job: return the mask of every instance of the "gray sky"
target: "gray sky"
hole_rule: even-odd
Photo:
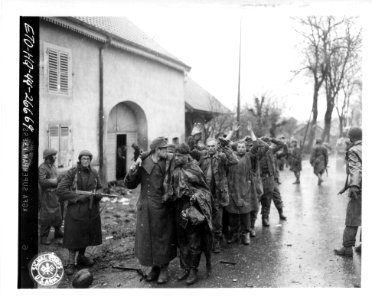
[[[301,68],[301,58],[299,52],[301,47],[299,34],[294,31],[295,23],[291,17],[312,14],[321,12],[325,14],[329,11],[333,14],[359,13],[355,6],[347,4],[336,7],[332,4],[324,5],[313,4],[312,6],[294,5],[286,5],[270,7],[264,6],[237,6],[235,1],[232,5],[228,5],[223,1],[211,4],[189,4],[179,1],[177,5],[155,5],[145,4],[127,5],[124,15],[167,50],[192,67],[190,75],[194,79],[230,109],[236,107],[237,100],[239,35],[239,21],[242,17],[241,104],[252,104],[253,96],[268,93],[275,98],[283,107],[285,116],[292,116],[303,121],[308,119],[311,111],[312,93],[312,85],[311,80],[303,75],[298,75],[294,80],[292,71]],[[321,119],[325,109],[325,101],[320,101],[319,106]]]

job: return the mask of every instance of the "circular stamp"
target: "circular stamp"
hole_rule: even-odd
[[[35,282],[41,286],[50,287],[58,284],[62,280],[64,273],[63,263],[59,257],[53,252],[49,252],[45,253],[40,253],[32,262],[30,268],[30,272],[32,277]]]

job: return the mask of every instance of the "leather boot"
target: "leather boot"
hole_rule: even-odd
[[[181,281],[187,278],[190,272],[190,270],[188,269],[182,269],[182,270],[177,276],[177,280],[180,281]]]
[[[244,235],[243,233],[241,240],[243,242],[241,243],[245,245],[249,245],[250,243],[250,237],[249,233],[245,233]]]
[[[256,237],[256,233],[254,228],[251,228],[250,231],[250,237]]]
[[[229,244],[239,241],[239,237],[237,233],[232,233],[234,234],[230,234],[228,239],[227,242]]]
[[[150,272],[146,276],[146,281],[150,282],[158,279],[160,271],[160,268],[157,266],[153,266]]]
[[[342,247],[338,249],[334,249],[335,254],[340,256],[344,256],[351,257],[353,256],[353,252],[352,247]]]
[[[68,264],[64,267],[65,271],[65,274],[71,276],[69,275],[73,275],[75,270],[75,265],[73,264]]]
[[[41,242],[40,243],[44,245],[50,245],[51,243],[48,239],[48,238],[44,236],[45,237],[41,237]]]
[[[283,208],[279,208],[278,211],[280,219],[281,220],[282,220],[286,221],[287,219],[286,215],[285,217],[283,213]]]
[[[90,267],[94,265],[94,260],[90,258],[83,255],[81,255],[79,254],[77,258],[77,263],[81,265],[86,267]]]
[[[192,268],[188,277],[187,278],[186,283],[187,285],[191,285],[197,282],[198,280],[197,274],[197,270],[193,268]]]
[[[64,235],[60,228],[55,228],[55,233],[54,235],[55,239],[63,238]]]
[[[268,216],[263,216],[262,219],[262,225],[265,227],[269,227],[270,225]]]
[[[169,280],[168,265],[160,268],[160,272],[157,282],[159,284],[164,284],[168,282]]]

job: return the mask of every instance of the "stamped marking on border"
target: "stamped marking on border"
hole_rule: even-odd
[[[47,287],[51,287],[58,284],[62,280],[64,273],[63,263],[59,257],[53,252],[45,253],[40,254],[33,260],[30,268],[30,272],[33,279],[39,285]]]

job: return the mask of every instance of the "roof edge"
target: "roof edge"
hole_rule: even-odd
[[[91,39],[104,43],[108,43],[114,47],[125,51],[131,53],[141,56],[182,72],[189,72],[191,69],[191,67],[185,64],[180,61],[176,60],[147,48],[136,44],[101,30],[72,17],[41,17],[41,19],[56,25],[67,29],[83,35]]]

